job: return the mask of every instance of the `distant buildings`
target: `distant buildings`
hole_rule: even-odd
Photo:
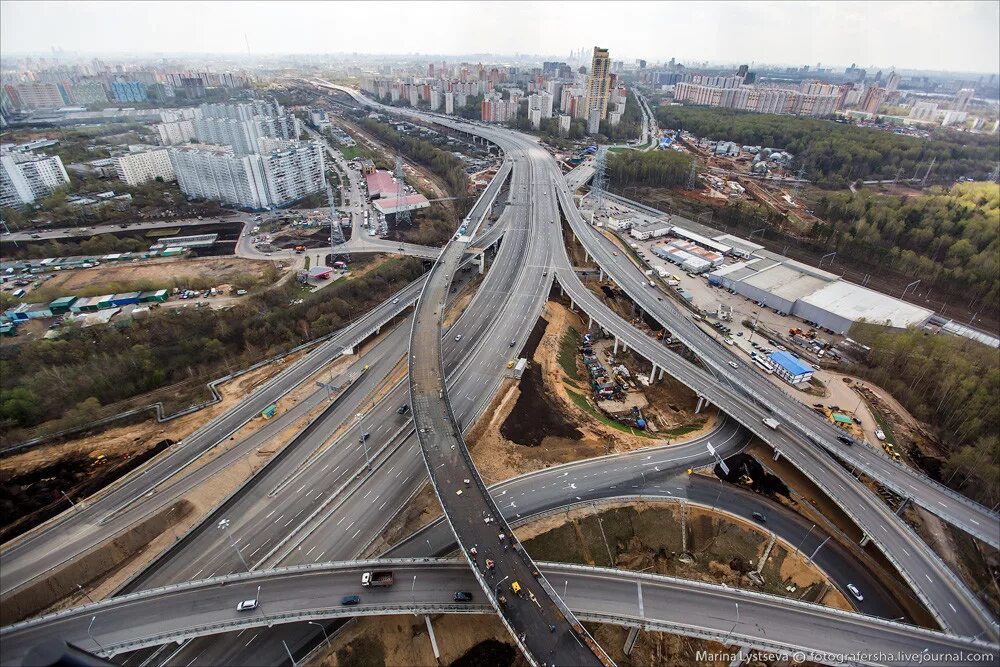
[[[931,102],[916,102],[911,108],[908,117],[913,120],[932,122],[936,120],[938,109],[938,104]]]
[[[141,103],[148,101],[148,96],[145,84],[138,81],[132,81],[121,79],[115,79],[111,84],[111,96],[114,101],[129,103]]]
[[[236,155],[231,147],[199,144],[169,148],[170,160],[182,192],[188,196],[220,201],[227,204],[253,209],[261,209],[284,206],[325,188],[323,151],[319,143],[292,141],[262,137],[257,139],[259,152],[248,155]]]
[[[675,101],[707,106],[730,108],[761,113],[789,114],[815,116],[831,115],[838,107],[839,93],[834,86],[824,86],[813,89],[807,86],[805,92],[783,88],[772,88],[742,85],[738,77],[714,77],[714,85],[684,82],[676,84],[674,91]]]
[[[59,187],[69,182],[69,177],[59,157],[36,154],[30,152],[6,151],[0,155],[0,206],[17,208],[34,202],[37,198],[46,196]]]
[[[963,88],[957,92],[952,106],[954,111],[965,111],[968,107],[975,93],[975,89]]]
[[[157,124],[153,126],[158,132],[161,145],[166,146],[182,144],[191,141],[195,136],[193,120],[189,119],[184,119],[177,121]]]
[[[142,146],[129,146],[131,153],[112,158],[117,178],[131,186],[136,185],[159,178],[164,181],[173,181],[175,176],[168,149],[152,149]]]
[[[37,82],[25,82],[27,83],[8,84],[3,87],[14,105],[22,109],[57,108],[65,106],[69,103],[59,85],[55,83]]]
[[[204,143],[232,146],[236,154],[247,155],[257,152],[257,140],[262,137],[295,140],[300,133],[299,121],[294,115],[286,111],[274,100],[267,102],[260,101],[238,104],[203,104],[200,108],[200,116],[193,119],[192,123],[195,138]]]
[[[879,109],[886,98],[886,92],[884,88],[876,86],[867,89],[862,98],[860,105],[860,109],[866,113],[874,115],[877,114]]]
[[[519,105],[521,100],[519,95],[516,91],[512,90],[508,92],[509,96],[507,100],[503,100],[501,93],[490,93],[484,96],[481,106],[481,120],[492,123],[507,122],[516,117]]]
[[[559,135],[564,137],[568,135],[570,131],[571,127],[571,116],[567,114],[561,114],[559,117]]]

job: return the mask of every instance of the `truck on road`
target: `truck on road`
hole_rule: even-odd
[[[762,422],[767,426],[774,430],[777,430],[780,424],[777,420],[771,417],[763,418]]]
[[[392,586],[394,581],[392,571],[386,570],[374,570],[362,573],[362,586],[367,587],[387,587]]]

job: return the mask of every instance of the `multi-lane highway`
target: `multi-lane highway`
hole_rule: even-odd
[[[859,523],[896,565],[945,627],[961,634],[995,637],[995,629],[970,593],[918,537],[822,450],[804,444],[803,437],[815,437],[820,425],[803,420],[808,426],[797,433],[784,425],[777,433],[764,429],[759,420],[772,413],[798,428],[794,402],[770,384],[775,395],[761,393],[758,383],[771,384],[745,367],[730,369],[728,351],[710,340],[683,312],[660,298],[634,266],[613,258],[610,243],[582,221],[554,161],[531,139],[513,132],[424,115],[426,119],[489,138],[504,149],[510,171],[511,204],[504,213],[505,224],[491,227],[478,247],[490,246],[507,230],[494,265],[472,303],[447,334],[435,381],[439,393],[429,396],[439,409],[430,414],[457,447],[461,444],[461,430],[471,425],[500,382],[504,365],[514,351],[507,343],[520,344],[534,323],[555,277],[574,303],[631,348],[718,404],[721,408],[778,449],[823,488]],[[240,506],[239,519],[228,534],[202,528],[207,541],[196,548],[185,546],[173,551],[147,579],[138,581],[136,587],[241,571],[241,559],[251,555],[254,567],[357,557],[422,484],[420,455],[406,417],[395,412],[406,400],[401,386],[371,407],[362,409],[362,417],[330,446],[314,440],[300,451],[310,453],[306,460],[289,455],[255,491],[243,494],[254,502]],[[515,521],[569,503],[623,495],[610,480],[638,487],[647,494],[682,497],[707,505],[712,492],[700,481],[667,477],[670,460],[687,454],[648,453],[653,466],[664,465],[651,473],[646,461],[634,456],[566,469],[566,485],[546,478],[544,473],[492,489],[492,498],[479,483],[467,456],[452,456],[450,447],[434,452],[433,446],[443,441],[435,438],[422,449],[434,479],[433,456],[446,464],[438,483],[449,519],[466,519],[467,507],[494,508],[497,524],[484,523],[480,514],[463,527],[474,542],[488,538],[495,550],[501,543],[492,528],[508,518]],[[704,360],[715,376],[681,358],[616,316],[579,282],[565,255],[559,209],[598,262],[644,309],[662,322]],[[571,629],[574,620],[559,598],[579,610],[572,593],[567,596],[555,583],[529,577],[527,588],[535,589],[537,615],[561,610]],[[948,497],[939,511],[976,530],[978,505]],[[545,651],[556,645],[545,623],[520,639],[528,654],[545,660]],[[237,662],[258,649],[257,657],[279,660],[284,651],[279,643],[276,651],[263,651],[267,635],[252,647],[208,653]],[[81,532],[65,541],[50,538],[67,560],[91,540],[92,527],[83,522]],[[437,321],[454,270],[448,270],[424,305],[432,310],[428,321]],[[348,396],[341,407],[333,406],[313,432],[317,434],[344,422],[354,398]],[[381,368],[399,358],[402,336],[395,332],[378,346]],[[432,528],[422,535],[430,552],[448,548],[449,534]],[[525,556],[518,560],[501,551],[498,566],[504,572],[519,573],[519,563],[531,567]],[[627,573],[600,575],[613,587],[638,586]],[[768,603],[779,614],[795,614],[795,606],[782,599]],[[801,532],[800,523],[791,519],[774,527],[780,534]],[[831,568],[843,567],[844,552],[827,547]],[[530,617],[519,606],[507,620],[510,628]],[[557,638],[586,638],[555,622]],[[414,347],[417,357],[425,357],[440,337]],[[367,432],[369,449],[377,452],[369,467],[360,436]],[[600,474],[603,478],[570,497],[587,479]],[[935,489],[915,500],[922,504],[943,491]],[[491,185],[493,198],[507,176],[506,172]],[[484,213],[482,198],[470,218],[479,219]],[[5,570],[4,592],[8,591],[6,566],[11,548],[3,555]],[[733,511],[716,494],[713,505]],[[923,483],[921,476],[907,472],[915,486]],[[444,260],[449,267],[462,253],[458,251]],[[398,548],[413,548],[421,542],[416,538]],[[729,591],[727,604],[744,593]],[[483,605],[486,594],[479,591],[475,604]],[[228,543],[229,535],[236,540],[240,555]],[[26,567],[19,576],[22,582],[31,579]],[[343,472],[326,473],[335,465],[344,465]],[[530,485],[536,481],[547,488],[541,493]],[[692,595],[706,600],[711,596],[702,590]],[[560,651],[574,651],[572,645],[559,643]],[[444,368],[449,368],[447,392],[444,385]],[[728,629],[735,642],[740,629]],[[752,396],[766,397],[767,407]],[[586,610],[582,618],[598,618]],[[615,615],[605,609],[603,620]],[[896,471],[890,467],[881,472],[890,475]],[[174,460],[173,470],[185,465]],[[471,577],[471,571],[466,567],[462,576]],[[712,625],[705,620],[699,632]],[[201,658],[201,648],[190,661]],[[904,646],[914,647],[911,636]],[[873,632],[884,639],[882,629]],[[617,601],[613,590],[608,600]],[[482,575],[482,557],[477,572]]]
[[[351,616],[418,613],[484,613],[491,611],[466,562],[413,559],[409,560],[322,564],[217,578],[148,591],[66,611],[1,630],[6,664],[16,664],[33,646],[56,636],[96,653],[107,655],[218,632],[236,632],[251,628]],[[576,613],[589,620],[635,626],[787,653],[804,652],[811,660],[833,664],[996,664],[995,646],[911,626],[788,599],[721,586],[633,572],[541,562],[540,570],[559,590]],[[399,584],[385,589],[366,589],[361,587],[361,573],[372,568],[390,568]],[[257,609],[241,612],[235,608],[239,601],[257,599]],[[455,603],[455,591],[474,591],[472,602]],[[348,595],[359,595],[358,605],[344,605],[341,601]]]

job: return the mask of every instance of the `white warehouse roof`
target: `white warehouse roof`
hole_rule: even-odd
[[[829,281],[806,274],[787,264],[776,264],[745,278],[744,282],[779,297],[791,302],[812,294],[828,285]]]
[[[863,319],[868,322],[882,324],[888,322],[891,327],[904,328],[913,325],[919,325],[932,315],[932,311],[842,280],[833,282],[813,293],[801,298],[802,301],[853,321]]]

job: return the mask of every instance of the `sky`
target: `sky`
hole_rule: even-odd
[[[0,0],[0,53],[4,55],[50,52],[52,46],[70,53],[137,54],[247,53],[247,39],[253,54],[342,53],[456,55],[478,53],[550,55],[565,59],[571,50],[598,45],[610,49],[612,59],[662,61],[674,57],[681,62],[850,65],[993,73],[1000,70],[1000,2],[588,2],[93,2],[56,2]]]

